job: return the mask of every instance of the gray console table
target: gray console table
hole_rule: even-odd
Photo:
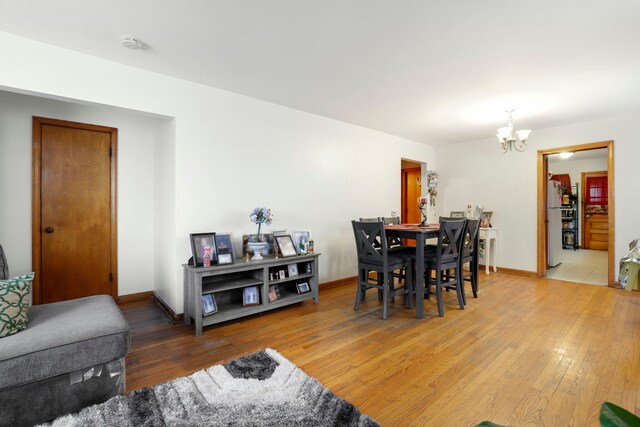
[[[184,292],[184,323],[188,325],[193,321],[195,325],[195,336],[201,336],[203,327],[304,301],[312,298],[317,305],[319,300],[318,291],[318,261],[319,253],[289,257],[269,258],[259,261],[247,261],[240,259],[233,264],[212,266],[207,268],[183,264]],[[259,303],[255,305],[243,306],[243,288],[257,286],[259,293]],[[213,293],[218,312],[204,316],[201,299],[207,293]],[[269,302],[269,289],[270,285],[278,285],[280,299]],[[305,282],[309,284],[309,292],[298,293],[297,285]],[[290,264],[296,264],[298,274],[291,276],[287,273]],[[274,278],[274,273],[287,271],[285,277]]]

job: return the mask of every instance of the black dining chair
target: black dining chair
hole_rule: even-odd
[[[458,302],[460,309],[464,309],[464,292],[461,263],[462,248],[466,225],[466,219],[461,219],[449,220],[441,219],[437,245],[425,251],[425,296],[430,299],[431,287],[435,288],[439,317],[444,317],[444,307],[442,289],[452,289],[456,291]]]
[[[383,319],[388,319],[389,303],[395,296],[404,295],[407,306],[412,309],[413,288],[412,277],[412,258],[403,252],[390,253],[388,246],[383,222],[372,222],[352,221],[358,257],[358,278],[356,299],[354,308],[357,312],[367,290],[372,289],[382,290],[383,312]],[[407,268],[407,279],[403,286],[396,286],[393,272],[403,268]],[[379,281],[371,282],[368,276],[370,271],[378,272]]]
[[[478,260],[479,228],[480,220],[478,219],[468,219],[465,233],[460,261],[460,270],[462,273],[462,287],[464,288],[464,282],[470,282],[474,298],[478,298],[478,273],[479,269]],[[469,263],[469,270],[465,273],[463,267],[465,263]],[[466,305],[466,297],[463,291],[464,301]]]

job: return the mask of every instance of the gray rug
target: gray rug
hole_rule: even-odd
[[[266,350],[197,372],[189,376],[136,391],[124,396],[117,396],[104,403],[86,408],[79,412],[55,419],[50,425],[55,426],[221,426],[379,426],[373,419],[363,414],[353,405],[341,399],[325,388],[316,380],[308,376],[275,350]]]

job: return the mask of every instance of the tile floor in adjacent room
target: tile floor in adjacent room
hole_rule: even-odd
[[[559,257],[560,263],[557,267],[547,269],[547,277],[574,282],[579,282],[606,286],[608,278],[608,251],[588,250],[579,249],[577,250],[571,250],[563,249]]]

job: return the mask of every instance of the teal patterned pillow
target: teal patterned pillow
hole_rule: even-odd
[[[34,272],[29,274],[12,278],[12,279],[0,281],[0,338],[16,333],[27,327],[28,318],[27,315],[29,304],[29,297],[31,290],[31,286],[34,276]]]

